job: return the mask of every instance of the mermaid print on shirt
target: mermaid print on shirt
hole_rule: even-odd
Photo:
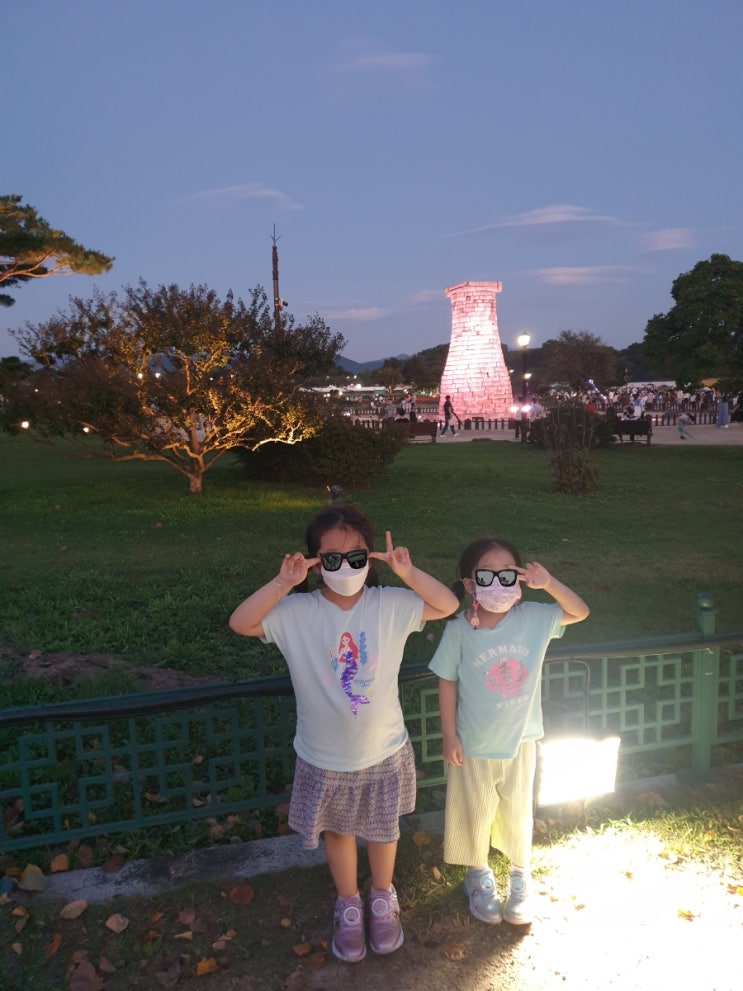
[[[340,638],[337,658],[331,652],[331,666],[335,672],[340,664],[343,668],[340,678],[340,685],[348,699],[352,713],[357,716],[358,705],[370,704],[370,699],[365,695],[353,692],[353,682],[358,672],[359,664],[366,664],[365,637],[363,632],[359,635],[360,649],[356,645],[350,632],[345,631]]]

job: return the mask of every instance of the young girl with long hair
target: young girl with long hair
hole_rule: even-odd
[[[358,885],[357,837],[366,840],[372,889],[368,901],[369,945],[376,954],[392,953],[404,942],[393,876],[399,832],[399,816],[414,811],[416,787],[414,758],[399,700],[398,675],[408,634],[422,629],[425,621],[449,616],[457,607],[457,597],[438,580],[414,566],[407,548],[395,547],[387,530],[385,551],[375,551],[371,523],[350,505],[334,505],[311,520],[305,534],[307,553],[285,554],[278,574],[236,607],[229,624],[235,632],[276,644],[287,662],[297,702],[296,763],[288,825],[302,836],[304,848],[316,848],[323,833],[327,861],[337,890],[332,950],[342,961],[357,962],[366,957],[365,912]],[[371,561],[383,561],[409,588],[380,586]],[[321,581],[318,587],[304,594],[287,594],[295,588],[306,590],[309,572]]]

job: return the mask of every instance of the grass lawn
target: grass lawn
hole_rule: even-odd
[[[301,549],[305,523],[328,502],[325,491],[248,480],[227,455],[206,476],[203,496],[190,496],[183,478],[165,464],[105,463],[70,448],[39,445],[27,437],[0,437],[0,503],[4,525],[4,579],[0,593],[1,640],[7,664],[34,651],[105,652],[135,664],[159,665],[217,678],[247,677],[284,669],[275,649],[236,636],[226,627],[230,612],[245,595],[276,573],[283,552]],[[739,448],[623,446],[595,453],[601,487],[594,497],[576,498],[554,494],[547,453],[507,442],[475,442],[458,445],[417,445],[403,451],[374,489],[343,493],[374,521],[378,546],[389,527],[396,542],[409,546],[414,562],[448,583],[454,579],[458,554],[471,539],[485,533],[503,535],[521,549],[526,560],[536,559],[583,596],[593,609],[589,620],[567,632],[573,642],[598,642],[693,630],[696,594],[711,592],[718,612],[718,632],[742,629],[743,549],[740,522],[743,465]],[[426,661],[431,657],[430,628],[409,640],[405,661]]]
[[[231,634],[226,619],[242,597],[276,573],[282,553],[301,548],[304,525],[328,501],[325,491],[251,481],[226,457],[206,476],[204,496],[190,496],[182,478],[164,465],[110,464],[20,438],[0,437],[0,500],[5,528],[4,580],[0,589],[0,706],[69,697],[71,689],[17,679],[21,659],[33,651],[113,654],[133,665],[160,665],[222,680],[284,669],[274,649]],[[547,454],[505,441],[456,445],[420,445],[404,450],[375,489],[344,493],[374,521],[380,545],[386,528],[411,550],[414,562],[449,583],[465,543],[484,533],[502,534],[584,596],[593,609],[589,620],[567,631],[573,642],[598,642],[691,631],[697,593],[712,593],[721,633],[743,630],[740,516],[743,470],[739,448],[626,446],[595,454],[601,487],[595,496],[579,500],[554,494]],[[401,843],[396,879],[405,911],[406,944],[392,957],[365,960],[356,987],[414,988],[427,981],[438,989],[529,985],[535,972],[555,974],[555,986],[584,987],[573,968],[588,946],[602,946],[597,973],[618,988],[644,962],[640,953],[607,959],[608,947],[617,945],[615,904],[627,897],[633,912],[620,918],[623,935],[639,907],[648,906],[631,938],[668,933],[667,962],[691,939],[738,938],[740,933],[742,807],[740,793],[699,794],[684,808],[670,809],[650,794],[642,811],[595,812],[575,830],[561,820],[548,820],[534,854],[542,917],[527,940],[504,925],[496,932],[470,922],[460,893],[461,869],[443,865],[439,840]],[[123,897],[60,919],[61,905],[31,895],[20,901],[0,897],[0,969],[9,991],[169,988],[209,990],[346,988],[349,971],[334,962],[328,948],[332,892],[326,867],[252,879],[250,896],[217,879],[151,897]],[[409,639],[406,661],[428,661],[439,634],[435,625]],[[151,853],[141,834],[141,853],[132,836],[107,839],[107,856],[129,859]],[[575,863],[589,864],[597,888],[577,879]],[[128,688],[111,682],[75,689],[100,694]],[[496,856],[492,864],[501,877],[506,867]],[[671,923],[657,929],[658,916]]]

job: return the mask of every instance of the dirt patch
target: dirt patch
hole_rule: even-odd
[[[62,651],[46,654],[40,651],[33,651],[27,656],[19,658],[7,649],[0,649],[0,662],[8,665],[11,677],[15,678],[43,680],[57,686],[70,686],[83,681],[94,681],[110,673],[121,672],[136,680],[141,690],[162,690],[214,683],[214,676],[197,677],[181,671],[149,666],[132,666],[113,655],[102,653],[88,653],[84,654],[67,651]]]

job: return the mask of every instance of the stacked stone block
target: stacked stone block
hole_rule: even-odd
[[[450,298],[452,307],[452,327],[449,351],[440,386],[440,414],[443,418],[444,396],[450,395],[453,406],[460,419],[476,417],[493,418],[508,418],[513,399],[510,377],[505,363],[498,330],[496,307],[496,294],[502,290],[502,282],[472,282],[468,281],[446,288],[445,293]]]

